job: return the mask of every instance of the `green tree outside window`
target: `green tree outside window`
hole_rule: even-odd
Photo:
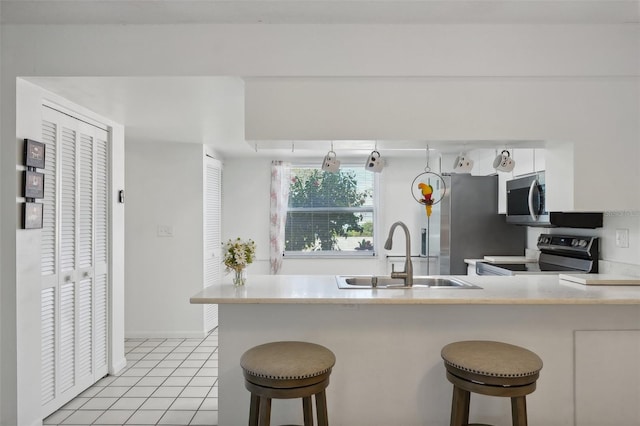
[[[344,168],[337,173],[325,172],[319,169],[303,168],[293,168],[289,199],[289,207],[285,232],[285,251],[332,251],[338,249],[338,238],[343,237],[364,236],[373,237],[372,211],[372,189],[363,189],[359,186],[355,170]],[[372,244],[366,244],[366,250],[373,250]],[[363,221],[367,217],[370,221]]]

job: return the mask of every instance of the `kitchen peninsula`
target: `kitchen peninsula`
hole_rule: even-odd
[[[250,276],[245,287],[235,288],[230,284],[207,288],[191,298],[191,303],[219,303],[219,425],[245,425],[248,419],[249,393],[244,389],[239,360],[242,353],[254,345],[277,340],[305,340],[325,345],[336,354],[337,360],[327,392],[331,425],[448,425],[452,390],[440,358],[440,349],[451,341],[478,339],[503,341],[527,347],[537,353],[544,361],[537,390],[527,398],[530,423],[547,426],[564,425],[619,425],[640,424],[639,400],[640,366],[640,286],[588,286],[559,280],[557,276],[518,276],[514,277],[472,276],[460,277],[482,289],[338,289],[334,276]],[[509,400],[473,395],[471,405],[471,419],[475,422],[506,424],[511,420]],[[300,401],[274,401],[273,424],[301,421]]]

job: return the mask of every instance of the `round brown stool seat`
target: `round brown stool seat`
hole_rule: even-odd
[[[534,353],[524,348],[500,342],[488,341],[463,341],[449,344],[442,349],[441,353],[447,372],[447,378],[454,386],[451,419],[450,426],[464,426],[468,424],[470,398],[470,392],[487,395],[511,398],[512,416],[512,426],[527,426],[526,403],[525,396],[535,390],[538,377],[543,364],[541,359]]]
[[[294,341],[284,341],[264,344],[249,349],[242,356],[240,362],[245,379],[245,388],[251,392],[250,416],[249,426],[270,426],[271,399],[281,399],[302,398],[304,422],[304,426],[313,426],[313,411],[311,397],[315,397],[318,426],[328,426],[328,421],[325,390],[329,383],[329,377],[336,360],[334,354],[328,349],[318,344]]]

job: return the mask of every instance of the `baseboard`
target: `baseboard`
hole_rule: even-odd
[[[203,338],[207,336],[208,332],[202,331],[177,331],[173,332],[161,331],[125,331],[125,339],[130,338]]]

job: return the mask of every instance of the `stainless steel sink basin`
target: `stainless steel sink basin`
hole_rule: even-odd
[[[414,282],[413,287],[405,286],[404,280],[400,278],[392,278],[388,276],[367,276],[362,275],[358,276],[335,276],[339,289],[370,289],[374,288],[383,289],[397,289],[420,288],[449,289],[480,289],[481,287],[475,285],[454,277],[422,276],[414,276]]]

